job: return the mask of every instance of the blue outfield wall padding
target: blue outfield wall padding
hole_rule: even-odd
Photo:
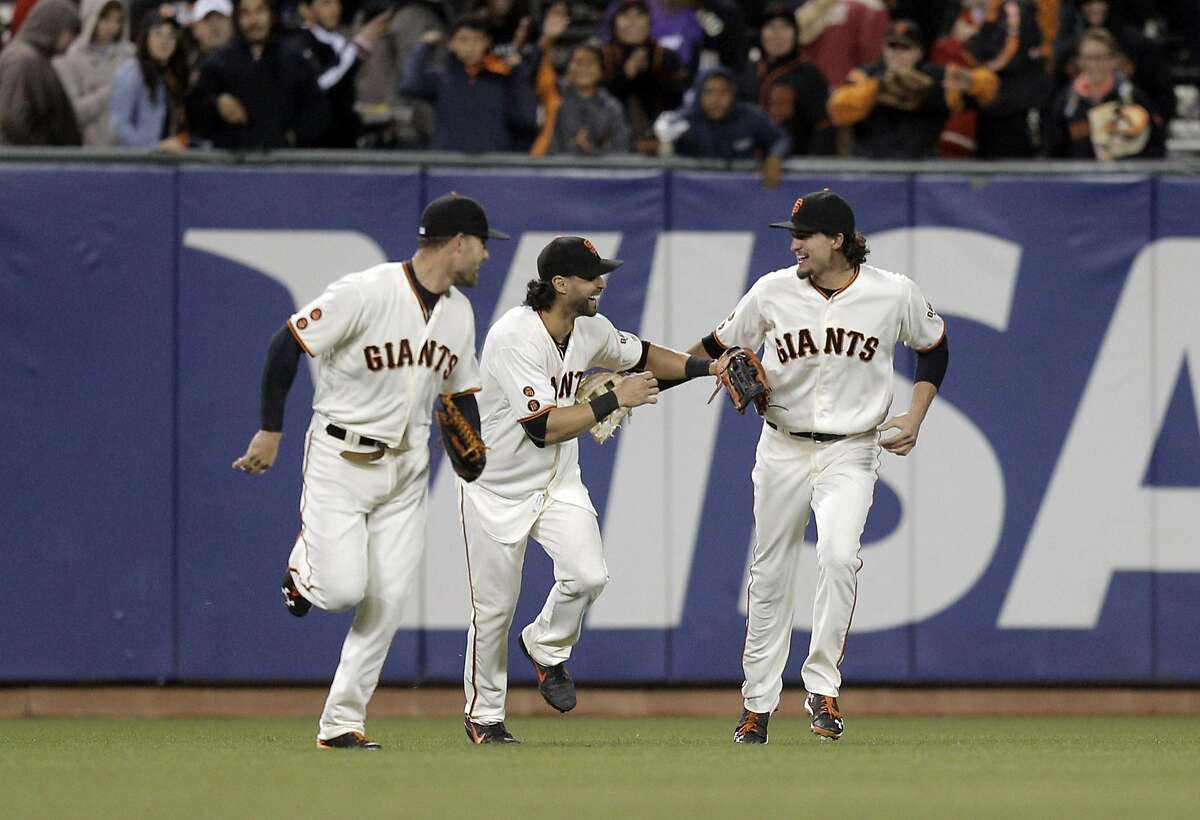
[[[1200,224],[1193,218],[1200,182],[1192,178],[897,175],[791,176],[770,192],[752,175],[662,170],[572,171],[460,168],[343,170],[199,166],[63,168],[32,164],[0,168],[0,351],[4,429],[0,602],[11,615],[0,629],[0,680],[328,681],[352,616],[287,616],[277,588],[299,523],[302,451],[312,395],[312,370],[302,366],[289,399],[280,459],[268,474],[251,478],[230,468],[258,427],[259,381],[268,340],[292,312],[345,273],[412,255],[419,213],[428,200],[452,190],[479,199],[512,241],[493,241],[472,298],[480,348],[491,322],[522,301],[540,249],[556,234],[579,233],[625,264],[607,280],[600,308],[622,331],[684,350],[724,319],[757,276],[793,263],[788,234],[766,225],[787,218],[796,197],[829,185],[853,202],[875,265],[911,276],[947,322],[952,365],[911,456],[884,456],[863,543],[857,602],[842,671],[846,682],[1200,682],[1200,647],[1194,640],[1200,572],[1192,534],[1200,492],[1188,454],[1197,452]],[[760,422],[708,397],[708,379],[673,389],[603,446],[581,441],[581,465],[605,539],[609,584],[589,614],[570,666],[581,682],[655,683],[739,682],[748,556],[753,537],[751,472]],[[456,487],[435,436],[431,448],[427,546],[383,680],[458,683],[470,657],[465,638],[471,607]],[[811,626],[816,532],[811,523],[798,560],[794,634],[784,685],[797,693]],[[535,617],[553,581],[550,560],[531,538],[513,632]],[[904,349],[897,354],[894,413],[908,406],[914,357]],[[533,678],[510,635],[510,679]]]
[[[0,168],[0,324],[0,416],[4,421],[4,468],[0,473],[0,516],[5,570],[0,575],[0,602],[6,615],[0,630],[0,680],[82,680],[159,679],[172,677],[174,649],[172,584],[174,511],[172,503],[174,292],[174,173],[170,170],[124,168],[47,170]]]

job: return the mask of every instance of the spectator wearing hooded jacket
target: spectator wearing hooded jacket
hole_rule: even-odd
[[[898,20],[890,25],[881,60],[851,72],[847,82],[834,91],[829,100],[830,120],[837,126],[854,126],[853,155],[878,159],[915,159],[935,157],[940,136],[949,113],[969,104],[987,106],[996,95],[999,83],[997,76],[985,68],[968,69],[933,65],[924,60],[925,48],[921,30],[913,20]]]
[[[199,78],[187,98],[187,114],[190,131],[194,138],[218,148],[238,151],[267,150],[317,145],[329,124],[329,106],[317,83],[316,75],[303,56],[286,47],[275,30],[274,10],[267,0],[239,0],[235,4],[235,32],[230,41],[220,48],[202,65]]]
[[[722,65],[701,72],[696,83],[696,96],[693,103],[675,112],[666,112],[655,125],[661,141],[672,143],[674,153],[680,156],[728,160],[758,159],[763,161],[763,179],[765,187],[775,187],[780,179],[783,159],[790,152],[790,141],[786,133],[772,124],[764,112],[756,106],[736,100],[737,81],[732,71]]]
[[[826,116],[828,90],[824,77],[817,68],[801,56],[798,47],[798,32],[793,14],[783,4],[775,4],[765,9],[760,30],[759,57],[750,62],[743,74],[741,98],[757,103],[767,114],[773,124],[782,129],[790,136],[792,154],[802,155],[831,153],[833,148],[833,133]]]
[[[491,52],[491,39],[481,18],[468,16],[459,18],[452,26],[447,46],[449,53],[444,69],[432,65],[435,51],[442,38],[440,32],[428,32],[409,57],[399,92],[433,102],[436,108],[436,120],[431,146],[434,150],[457,151],[470,153],[528,151],[537,130],[537,105],[529,70],[525,61],[515,52],[503,60]]]
[[[80,19],[75,6],[67,0],[41,0],[29,14],[16,37],[0,53],[0,143],[12,145],[82,145],[82,136],[72,104],[51,62],[54,56],[64,53],[80,29]]]
[[[134,48],[130,42],[126,8],[120,0],[83,0],[81,8],[82,26],[80,34],[64,54],[52,62],[73,106],[86,146],[112,146],[113,139],[109,124],[109,102],[114,75],[118,67],[133,54]]]
[[[658,143],[654,135],[654,122],[664,112],[678,107],[688,86],[689,78],[686,68],[673,51],[664,47],[652,38],[650,9],[644,0],[621,0],[613,10],[609,42],[603,46],[605,84],[610,93],[622,104],[631,127],[635,148],[640,154],[655,155],[658,151]]]

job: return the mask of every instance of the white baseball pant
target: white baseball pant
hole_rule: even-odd
[[[566,662],[580,636],[584,614],[606,586],[608,578],[597,519],[591,510],[549,499],[526,536],[512,543],[497,542],[486,532],[470,498],[460,495],[471,596],[472,615],[467,636],[464,676],[467,716],[476,723],[493,724],[504,720],[507,685],[508,636],[520,590],[527,537],[536,538],[554,562],[554,584],[538,617],[520,632],[530,656],[543,666]]]
[[[742,691],[747,710],[770,714],[778,705],[782,689],[782,676],[789,655],[795,608],[795,574],[810,510],[816,515],[818,564],[810,648],[802,673],[805,688],[812,693],[837,697],[841,683],[840,665],[856,599],[861,536],[871,504],[879,466],[878,434],[872,431],[825,444],[794,437],[765,425],[759,441],[753,473],[756,536],[747,591],[747,628],[743,659],[745,681]]]
[[[316,606],[335,613],[358,607],[319,723],[318,737],[328,739],[350,731],[364,731],[366,707],[378,684],[381,669],[401,619],[404,597],[411,585],[424,548],[428,478],[428,448],[418,446],[406,451],[389,451],[377,461],[362,464],[349,461],[339,455],[347,446],[324,432],[324,421],[314,420],[307,436],[301,508],[302,528],[288,562],[301,594]]]

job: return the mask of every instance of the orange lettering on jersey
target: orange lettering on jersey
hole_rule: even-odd
[[[411,366],[413,363],[413,356],[410,344],[407,339],[401,339],[399,343],[399,350],[397,366]]]
[[[790,357],[787,351],[783,346],[782,342],[777,336],[775,339],[775,346],[778,359],[781,364],[785,364],[789,361]]]
[[[444,370],[442,375],[444,379],[448,379],[459,361],[458,356],[451,354],[448,361],[447,368]]]
[[[398,366],[394,356],[394,346],[392,342],[387,342],[385,345],[387,364],[389,369],[394,369]]]
[[[865,338],[864,334],[856,331],[847,331],[847,337],[851,340],[845,355],[850,356],[854,356],[858,343]]]
[[[419,354],[417,364],[433,368],[433,358],[437,350],[438,345],[436,341],[430,340],[421,350]]]

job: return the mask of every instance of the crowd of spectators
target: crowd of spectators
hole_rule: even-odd
[[[0,144],[122,146],[172,151],[217,148],[244,151],[305,147],[597,155],[629,153],[760,160],[769,184],[786,156],[834,155],[890,159],[1063,157],[1113,159],[1164,156],[1167,120],[1179,113],[1171,58],[1200,48],[1200,0],[784,0],[199,0],[161,4],[146,0],[15,0],[0,35]]]

